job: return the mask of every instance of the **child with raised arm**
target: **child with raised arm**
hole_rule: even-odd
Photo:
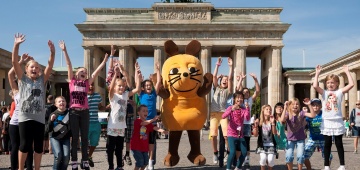
[[[227,165],[227,170],[230,170],[235,156],[237,157],[237,159],[236,170],[240,169],[246,156],[247,151],[246,149],[246,145],[245,141],[243,137],[243,123],[244,119],[249,120],[250,120],[249,106],[246,103],[244,108],[243,105],[244,95],[240,92],[235,92],[233,95],[233,105],[228,107],[222,116],[223,119],[227,119],[229,116],[229,123],[227,129],[229,149],[230,152],[228,156]],[[241,151],[240,155],[239,157],[237,152]]]
[[[49,124],[48,124],[50,139],[53,151],[54,157],[53,170],[66,170],[68,166],[70,158],[70,139],[71,133],[69,123],[69,111],[66,107],[66,101],[64,97],[62,96],[58,96],[55,100],[55,106],[58,108],[54,112],[49,115]]]
[[[15,103],[13,115],[12,113],[9,127],[9,131],[11,143],[11,152],[10,156],[11,164],[11,169],[14,170],[18,170],[19,160],[18,162],[18,157],[20,142],[19,127],[18,116],[21,108],[20,101],[20,97],[19,90],[15,74],[14,66],[9,70],[8,74],[9,84],[10,84],[12,97]],[[27,169],[32,170],[33,168],[33,151],[32,147],[30,151],[29,149],[28,155],[26,159],[26,165]],[[28,54],[23,54],[19,62],[20,65],[24,64],[33,59],[33,58],[27,55]]]
[[[311,106],[310,109],[310,114],[300,110],[300,101],[296,98],[294,98],[289,101],[285,101],[284,110],[279,120],[281,122],[287,122],[287,140],[288,140],[286,148],[286,162],[288,170],[292,170],[293,168],[294,150],[296,145],[297,151],[297,163],[298,169],[302,169],[302,165],[304,162],[304,157],[303,157],[305,141],[306,137],[304,129],[306,125],[305,117],[309,117],[311,118],[315,117],[315,113]],[[306,105],[310,105],[310,100],[306,97],[303,102]]]
[[[251,110],[253,103],[258,95],[260,94],[260,86],[258,82],[257,77],[254,73],[250,73],[249,75],[254,79],[255,87],[255,91],[251,97],[250,91],[248,88],[244,88],[242,85],[242,81],[247,77],[244,74],[240,75],[240,79],[238,84],[237,85],[236,90],[241,91],[244,95],[244,103],[246,103],[249,105],[250,109],[250,113],[251,115]],[[248,152],[247,151],[247,156],[244,163],[245,168],[250,169],[250,148],[251,128],[251,124],[250,120],[244,120],[243,131],[244,135],[244,139],[245,139]]]
[[[87,78],[88,73],[86,68],[82,67],[78,68],[74,76],[73,71],[71,62],[67,52],[66,46],[64,41],[60,41],[59,45],[63,52],[67,64],[68,72],[68,78],[70,94],[70,102],[69,106],[70,118],[70,125],[72,134],[71,151],[71,161],[72,169],[78,169],[77,162],[77,146],[79,138],[79,129],[81,134],[81,145],[82,161],[80,165],[82,169],[90,170],[88,159],[88,151],[87,153],[88,145],[88,135],[90,119],[89,113],[88,102],[87,94],[89,90],[89,85],[93,83],[95,79],[98,75],[101,70],[105,65],[108,59],[108,54],[105,54],[104,60],[102,62],[93,73],[90,78]]]
[[[267,165],[269,170],[271,170],[274,165],[274,157],[276,153],[276,142],[274,136],[278,135],[277,134],[276,125],[276,120],[273,115],[272,116],[271,109],[272,109],[270,105],[263,105],[261,109],[260,118],[260,124],[257,119],[257,121],[255,121],[254,126],[253,132],[255,137],[259,136],[258,137],[257,143],[258,147],[256,152],[260,154],[260,161],[259,161],[261,168],[261,170],[265,170],[266,165]]]
[[[116,170],[122,170],[124,165],[122,163],[122,152],[124,141],[126,122],[125,118],[126,116],[127,101],[130,95],[131,97],[140,90],[140,83],[138,80],[136,83],[136,88],[131,91],[125,91],[125,81],[117,78],[119,72],[115,71],[115,76],[114,76],[109,88],[109,98],[111,106],[111,111],[108,122],[107,133],[108,137],[106,146],[107,158],[109,166],[109,170],[114,170],[113,156],[115,151],[117,162],[117,166]],[[136,70],[135,76],[139,77],[141,75],[139,70]],[[118,66],[114,69],[120,69]]]
[[[323,111],[322,118],[322,122],[320,128],[321,132],[324,136],[325,143],[324,146],[324,162],[325,170],[330,170],[330,157],[332,142],[332,138],[334,135],[335,143],[340,161],[340,166],[337,170],[345,170],[345,166],[344,149],[342,140],[342,136],[345,132],[345,129],[342,117],[341,102],[342,102],[343,94],[349,91],[354,85],[353,79],[350,74],[348,66],[344,64],[343,69],[347,76],[348,84],[343,88],[339,88],[339,77],[333,74],[327,75],[325,79],[326,89],[325,90],[318,86],[318,78],[321,71],[321,65],[317,65],[313,85],[313,86],[318,93],[322,95],[323,100],[322,105]]]
[[[42,156],[45,125],[45,94],[46,96],[45,84],[49,78],[51,73],[54,61],[55,55],[55,48],[53,43],[49,40],[48,44],[50,51],[50,55],[47,66],[43,73],[40,73],[40,66],[35,60],[31,60],[26,64],[25,69],[25,74],[18,62],[18,53],[20,44],[25,41],[25,35],[19,33],[15,35],[15,41],[12,56],[12,63],[16,74],[18,78],[18,82],[21,108],[18,116],[20,140],[19,155],[19,169],[23,170],[24,168],[25,161],[29,151],[33,148],[35,152],[34,155],[34,160],[35,170],[39,170]]]
[[[274,106],[274,113],[273,115],[276,121],[276,125],[277,135],[275,135],[276,147],[277,150],[285,150],[286,148],[287,140],[285,132],[285,129],[286,123],[280,122],[279,120],[281,116],[284,109],[284,104],[280,102]]]
[[[226,148],[228,148],[227,139],[227,134],[228,120],[227,118],[223,119],[222,116],[226,109],[226,103],[228,98],[233,92],[232,74],[233,70],[233,62],[231,58],[228,58],[229,74],[228,76],[223,76],[217,77],[218,70],[222,63],[221,57],[219,57],[214,70],[213,79],[213,87],[214,93],[211,102],[210,127],[210,131],[209,135],[211,138],[212,145],[214,153],[213,158],[213,163],[216,164],[220,161],[219,165],[222,166],[224,157],[224,153],[223,152],[219,154],[217,148],[217,144],[218,128],[219,124],[221,125],[223,137],[224,137],[225,141]]]
[[[311,167],[310,158],[314,152],[316,148],[320,148],[322,153],[323,159],[324,157],[324,139],[323,135],[321,135],[320,127],[322,120],[322,112],[321,107],[322,109],[322,104],[321,100],[317,98],[313,98],[311,101],[311,106],[313,109],[316,115],[316,117],[312,118],[306,118],[306,120],[310,133],[309,138],[306,143],[305,147],[304,156],[305,161],[304,163],[307,169],[307,170],[311,170],[312,168]],[[332,155],[330,155],[330,162],[332,158]]]
[[[148,79],[143,81],[142,80],[142,76],[138,77],[138,80],[142,81],[142,90],[141,91],[139,95],[139,98],[140,104],[146,105],[148,107],[148,111],[147,120],[150,120],[157,116],[156,103],[157,96],[161,86],[161,79],[160,68],[159,63],[156,63],[156,71],[157,81],[155,87],[153,86],[153,82],[149,80]],[[149,136],[149,160],[148,169],[150,170],[154,169],[153,166],[155,165],[156,161],[156,133],[158,132],[151,132]],[[136,68],[140,70],[140,68],[136,62]],[[153,125],[156,126],[156,122],[157,121],[153,122]]]
[[[154,117],[154,118],[150,120],[146,120],[148,115],[148,110],[147,106],[143,105],[140,105],[137,110],[137,112],[139,116],[139,118],[135,120],[134,125],[134,129],[131,141],[131,150],[135,160],[136,161],[134,170],[140,170],[138,169],[144,170],[145,168],[148,164],[149,159],[148,155],[149,147],[149,138],[150,132],[155,131],[163,133],[168,134],[168,132],[153,125],[152,123],[156,121],[158,117]]]

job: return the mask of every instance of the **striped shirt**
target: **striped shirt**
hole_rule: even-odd
[[[90,117],[90,123],[92,122],[96,122],[100,121],[98,119],[98,115],[99,109],[98,107],[100,102],[101,104],[102,100],[101,96],[97,93],[87,94],[88,100],[89,111]]]

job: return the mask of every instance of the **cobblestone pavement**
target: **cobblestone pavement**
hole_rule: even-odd
[[[186,156],[189,152],[189,145],[188,138],[186,132],[183,133],[180,144],[179,148],[180,162],[174,167],[169,168],[164,166],[162,162],[164,158],[167,153],[168,145],[168,140],[164,139],[158,139],[157,142],[158,143],[157,150],[157,164],[155,165],[155,169],[165,169],[184,170],[197,169],[210,170],[227,169],[224,167],[220,168],[212,163],[212,149],[211,144],[207,137],[208,135],[208,131],[204,131],[201,141],[201,148],[202,154],[206,157],[207,161],[206,165],[197,167],[192,165],[188,160]],[[353,138],[343,138],[343,144],[344,142],[346,169],[349,170],[353,170],[360,169],[360,164],[359,160],[360,154],[353,154]],[[108,166],[106,155],[105,140],[102,138],[98,147],[95,151],[93,158],[95,165],[95,167],[91,169],[100,170],[107,170]],[[254,150],[256,147],[256,137],[251,137],[251,155],[250,164],[252,165],[251,170],[256,170],[260,169],[258,161],[259,161],[259,155],[255,154]],[[285,151],[279,151],[279,158],[275,160],[274,170],[286,170],[285,161]],[[323,160],[320,152],[315,152],[311,160],[312,165],[314,169],[318,170],[323,168]],[[53,159],[53,155],[45,154],[42,158],[42,169],[52,169]],[[10,165],[10,160],[9,155],[0,155],[0,169],[7,169]],[[334,157],[331,168],[336,170],[339,166],[339,160],[336,151],[335,143],[332,148],[333,153]],[[133,165],[129,166],[125,165],[124,169],[127,170],[134,169],[134,165],[135,161],[131,155],[133,161]],[[80,152],[78,152],[79,158],[81,158]],[[296,167],[293,169],[297,169]],[[302,169],[306,169],[305,167]]]

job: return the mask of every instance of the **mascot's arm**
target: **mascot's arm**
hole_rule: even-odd
[[[213,75],[210,73],[206,73],[204,76],[204,81],[202,86],[198,89],[197,94],[200,97],[202,97],[206,95],[210,92],[212,87]]]
[[[170,97],[170,93],[168,89],[166,89],[161,85],[160,85],[158,93],[158,97],[159,96],[164,99],[166,99]]]

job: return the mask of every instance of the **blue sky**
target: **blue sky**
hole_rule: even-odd
[[[360,1],[356,0],[348,0],[344,1],[334,0],[318,1],[308,0],[297,1],[293,0],[206,0],[216,7],[282,7],[281,20],[286,23],[292,24],[288,31],[284,34],[284,47],[282,53],[284,67],[303,67],[303,49],[305,49],[306,67],[313,67],[318,64],[324,64],[360,48],[360,23],[358,18],[360,15]],[[49,50],[47,46],[47,40],[51,39],[56,43],[57,51],[56,55],[55,66],[60,66],[60,50],[57,44],[58,40],[65,40],[67,45],[69,54],[72,60],[73,66],[79,66],[83,65],[83,59],[82,36],[74,25],[85,21],[85,13],[82,8],[99,8],[103,7],[116,8],[150,8],[154,2],[159,2],[160,0],[60,0],[48,1],[50,0],[35,0],[31,1],[19,0],[12,1],[3,1],[0,6],[0,48],[12,51],[14,33],[19,32],[26,34],[28,39],[22,45],[20,49],[20,53],[28,52],[37,60],[42,64],[46,65],[49,54]],[[260,77],[260,61],[254,57],[247,60],[247,73],[254,72]],[[151,73],[153,69],[145,69],[153,66],[145,64],[154,61],[150,58],[140,58],[139,62],[142,66],[144,74],[147,75]],[[220,73],[227,74],[229,69],[222,65]],[[253,87],[253,81],[248,79],[248,86]],[[214,63],[217,58],[213,58]]]

